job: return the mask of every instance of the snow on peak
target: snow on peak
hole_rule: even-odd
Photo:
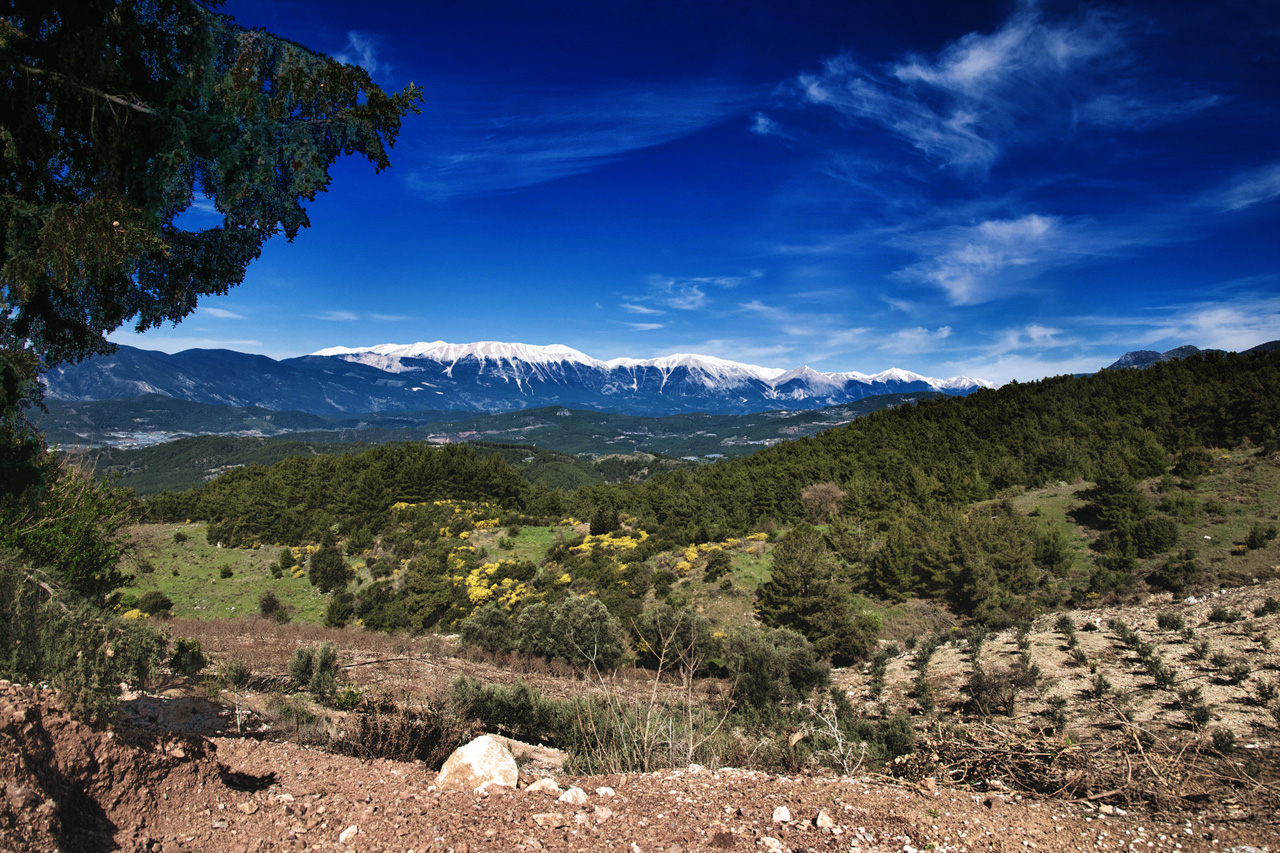
[[[650,367],[666,373],[680,367],[702,373],[707,378],[719,380],[741,380],[749,377],[768,382],[781,375],[784,371],[697,354],[682,353],[650,359],[616,358],[604,363],[609,368],[627,368]]]
[[[320,350],[311,354],[319,356],[341,356],[370,354],[398,358],[415,358],[446,362],[454,362],[469,356],[482,360],[520,361],[531,364],[544,364],[564,362],[582,363],[597,366],[600,362],[570,347],[557,344],[543,346],[518,343],[486,341],[463,344],[454,344],[438,340],[430,343],[421,342],[410,344],[385,344],[358,348],[334,347]]]
[[[363,347],[330,347],[311,353],[316,356],[331,356],[359,362],[391,372],[407,372],[417,368],[401,362],[405,359],[431,360],[450,366],[468,357],[493,364],[493,368],[503,375],[513,370],[512,379],[520,383],[522,372],[529,368],[540,374],[539,368],[564,362],[604,370],[623,369],[633,371],[646,368],[657,370],[666,378],[674,369],[685,368],[708,388],[733,388],[753,379],[775,388],[790,382],[798,382],[812,391],[826,393],[851,383],[866,385],[878,383],[922,383],[937,390],[955,391],[978,387],[994,388],[993,383],[964,376],[940,380],[895,367],[870,375],[854,371],[824,373],[805,366],[788,371],[732,361],[712,356],[684,353],[646,359],[623,357],[602,361],[565,345],[536,345],[490,341],[456,344],[438,341],[407,344],[385,344]]]

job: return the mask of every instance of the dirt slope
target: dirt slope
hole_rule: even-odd
[[[696,767],[650,774],[556,780],[584,790],[585,802],[568,805],[547,794],[508,790],[483,797],[434,791],[433,775],[419,764],[358,760],[286,743],[261,743],[246,739],[159,737],[121,728],[96,731],[71,720],[56,707],[51,693],[0,682],[0,849],[7,851],[259,851],[274,850],[393,851],[564,850],[568,851],[791,850],[855,851],[982,850],[1207,850],[1280,849],[1280,832],[1275,815],[1247,814],[1231,822],[1197,815],[1157,816],[1078,803],[1004,797],[869,778],[794,778],[730,769],[714,772]]]

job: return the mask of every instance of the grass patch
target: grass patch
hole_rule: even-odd
[[[772,565],[772,545],[767,545],[761,554],[754,553],[754,549],[750,550],[732,552],[732,568],[729,576],[733,578],[735,585],[752,594],[762,585],[770,581]]]
[[[272,578],[271,569],[278,561],[281,549],[273,546],[251,549],[218,548],[207,543],[205,523],[186,524],[140,525],[132,529],[139,556],[150,564],[152,571],[137,574],[135,585],[124,590],[138,597],[154,589],[173,600],[173,615],[180,618],[221,619],[257,614],[259,598],[270,590],[289,608],[293,620],[321,624],[328,599],[318,593],[305,576],[297,578],[287,571],[280,580]],[[178,531],[185,536],[185,541],[174,541]],[[224,569],[231,570],[231,577],[223,577]]]

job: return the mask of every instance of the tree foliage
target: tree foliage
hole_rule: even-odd
[[[0,21],[0,46],[7,104],[2,127],[3,182],[0,186],[0,222],[3,232],[1,345],[5,351],[33,351],[46,365],[110,349],[102,335],[132,319],[139,331],[186,317],[204,294],[219,294],[238,283],[266,240],[281,232],[291,240],[309,221],[304,204],[328,187],[331,164],[342,154],[362,154],[381,171],[406,115],[421,97],[415,86],[388,96],[363,71],[259,30],[243,30],[209,3],[180,0],[120,4],[111,0],[14,0]],[[180,218],[201,195],[213,201],[220,223],[191,231]]]

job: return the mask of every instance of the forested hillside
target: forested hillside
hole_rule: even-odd
[[[712,588],[741,557],[745,536],[777,540],[755,605],[764,624],[799,631],[835,662],[864,655],[879,626],[872,603],[927,597],[988,625],[1011,624],[1065,603],[1152,587],[1179,590],[1205,579],[1193,531],[1228,509],[1197,491],[1213,477],[1223,449],[1261,445],[1260,464],[1274,469],[1280,399],[1280,360],[1273,356],[1209,355],[1133,371],[1050,379],[879,412],[815,437],[776,446],[744,459],[664,474],[642,483],[560,490],[531,484],[497,453],[481,460],[469,447],[402,444],[339,457],[323,455],[237,469],[190,493],[161,495],[147,504],[153,519],[208,519],[210,538],[231,545],[315,543],[336,556],[325,584],[345,612],[372,628],[477,625],[512,646],[536,642],[554,623],[555,609],[587,595],[621,625],[636,625],[652,607],[689,604],[688,578]],[[1084,482],[1090,485],[1056,522],[1016,500],[1027,490]],[[552,526],[569,536],[548,542],[543,552],[505,555],[526,525]],[[1258,517],[1248,547],[1263,547],[1276,533],[1270,518]],[[590,520],[590,536],[575,538],[566,517]]]

